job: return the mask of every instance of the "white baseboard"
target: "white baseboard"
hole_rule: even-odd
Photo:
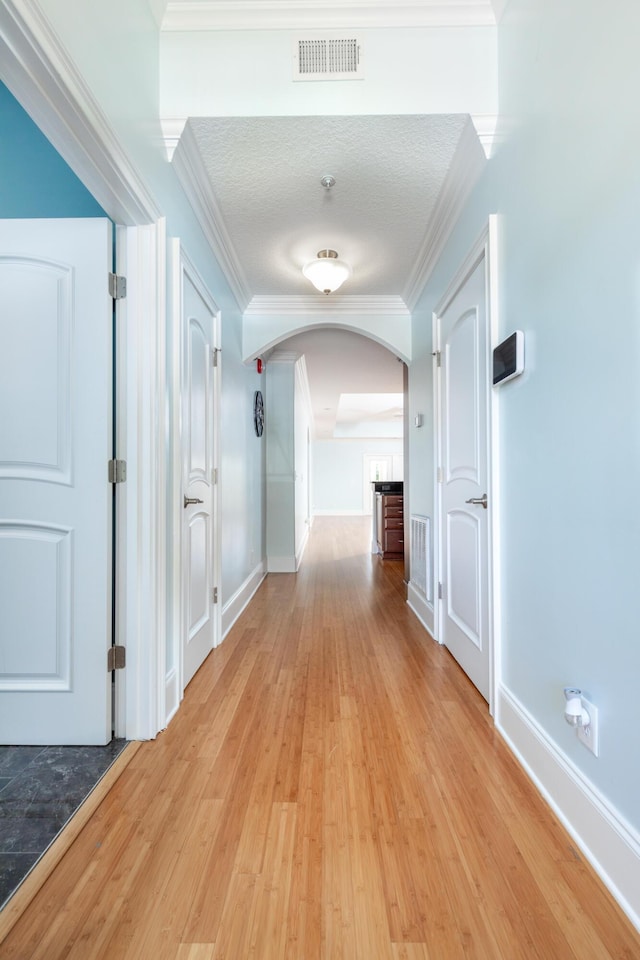
[[[165,691],[166,727],[179,708],[180,702],[180,696],[178,682],[177,670],[174,668],[166,674],[165,681]]]
[[[222,639],[224,639],[253,597],[266,575],[265,564],[263,560],[252,572],[224,605],[222,611]]]
[[[297,572],[296,558],[293,554],[288,556],[267,556],[267,573],[293,573]]]
[[[344,516],[370,516],[370,511],[354,510],[320,509],[314,508],[314,516],[335,516],[339,517]]]
[[[420,621],[432,638],[434,638],[435,626],[434,608],[426,600],[423,594],[417,590],[410,581],[407,588],[407,604]]]
[[[635,927],[640,931],[640,835],[570,760],[559,749],[526,709],[508,689],[501,685],[498,692],[496,726],[519,761]]]
[[[309,526],[305,525],[304,535],[303,536],[300,544],[297,551],[295,560],[296,564],[296,572],[299,568],[309,539]]]

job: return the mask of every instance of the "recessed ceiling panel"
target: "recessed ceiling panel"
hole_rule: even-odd
[[[327,247],[333,249],[352,267],[352,275],[341,290],[345,295],[401,296],[420,251],[435,206],[467,118],[459,115],[411,116],[196,118],[189,122],[229,238],[246,277],[252,295],[307,295],[315,291],[301,273],[304,265]],[[320,181],[329,174],[336,182],[329,190]]]

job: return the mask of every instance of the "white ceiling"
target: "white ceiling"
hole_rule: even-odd
[[[251,295],[308,295],[315,291],[300,271],[321,249],[332,248],[351,265],[353,275],[339,291],[345,295],[402,295],[419,254],[429,221],[467,119],[463,116],[314,117],[201,118],[188,121],[237,261]],[[332,175],[337,182],[329,191],[320,184],[323,175]]]

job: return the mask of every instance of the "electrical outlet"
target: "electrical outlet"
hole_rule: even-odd
[[[597,757],[599,754],[599,746],[598,709],[583,696],[581,696],[581,702],[584,709],[588,712],[590,719],[589,727],[579,726],[576,729],[579,740]]]

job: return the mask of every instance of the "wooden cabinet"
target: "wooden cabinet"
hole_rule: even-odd
[[[403,495],[382,494],[378,493],[376,497],[376,523],[378,551],[383,558],[399,558],[404,556],[404,534]]]

